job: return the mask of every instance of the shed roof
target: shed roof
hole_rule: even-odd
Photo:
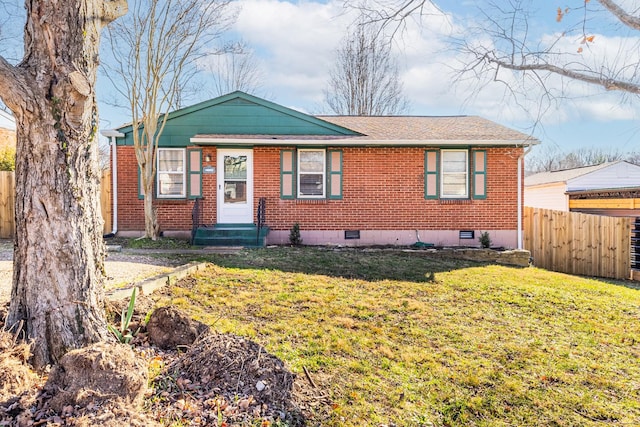
[[[557,170],[553,171],[542,172],[525,177],[525,186],[531,186],[565,182],[614,165],[621,163],[629,163],[622,160],[612,162],[607,162],[596,165],[587,166],[575,168]]]

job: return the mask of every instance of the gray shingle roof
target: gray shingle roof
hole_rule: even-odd
[[[355,139],[376,140],[402,140],[409,141],[413,140],[438,141],[456,140],[475,141],[512,141],[516,143],[537,143],[535,139],[527,135],[478,116],[336,116],[315,116],[318,118],[350,129],[365,135]]]
[[[593,172],[616,164],[622,162],[622,160],[618,161],[612,162],[607,162],[596,165],[553,171],[542,172],[525,177],[525,186],[530,186],[564,182]]]

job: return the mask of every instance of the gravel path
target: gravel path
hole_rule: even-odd
[[[150,277],[169,272],[174,268],[184,263],[184,261],[167,257],[157,257],[140,254],[138,250],[135,253],[119,252],[108,252],[105,264],[107,276],[105,287],[110,288],[119,287],[130,283],[134,283]],[[13,245],[11,241],[4,240],[0,240],[0,305],[9,301],[11,288],[13,269]]]

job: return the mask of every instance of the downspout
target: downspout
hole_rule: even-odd
[[[101,132],[102,135],[111,139],[110,144],[112,148],[111,164],[112,182],[112,195],[113,199],[112,214],[112,230],[110,234],[111,236],[115,236],[118,230],[118,191],[117,168],[117,149],[116,138],[125,136],[124,134],[114,130],[106,130]]]
[[[523,153],[518,157],[518,185],[517,192],[518,196],[517,207],[517,245],[519,250],[523,249],[523,229],[522,231],[523,224],[523,208],[522,185],[522,174],[525,156],[530,152],[534,145],[529,142],[528,147],[525,143],[522,148],[527,147]]]

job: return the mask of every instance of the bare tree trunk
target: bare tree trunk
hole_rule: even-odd
[[[33,344],[34,365],[38,367],[55,362],[70,349],[78,348],[108,337],[103,305],[104,245],[102,239],[103,222],[99,206],[99,185],[100,175],[97,147],[97,111],[94,88],[98,61],[99,32],[104,24],[126,12],[126,0],[106,1],[101,0],[69,1],[60,0],[51,2],[26,1],[27,21],[25,28],[25,58],[14,68],[0,57],[0,96],[14,113],[17,123],[16,194],[16,233],[14,249],[14,274],[10,308],[5,325],[17,331],[22,331]]]

